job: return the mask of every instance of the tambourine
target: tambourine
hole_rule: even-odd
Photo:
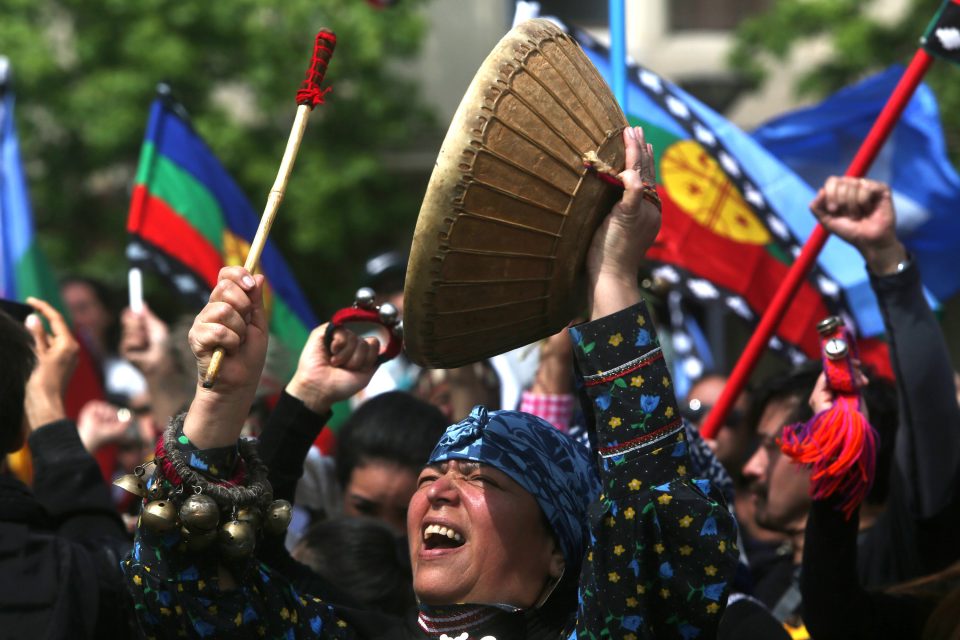
[[[388,302],[378,306],[374,302],[376,295],[372,289],[365,287],[357,291],[354,304],[350,307],[341,309],[334,313],[326,328],[324,335],[324,345],[327,352],[332,354],[331,349],[333,339],[336,329],[350,323],[367,323],[380,325],[386,329],[390,339],[377,358],[378,366],[396,357],[402,351],[403,343],[403,327],[397,308]]]

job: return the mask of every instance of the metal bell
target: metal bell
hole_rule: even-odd
[[[396,337],[402,339],[403,337],[403,320],[399,320],[392,326],[391,330]]]
[[[264,524],[264,528],[266,532],[272,535],[281,535],[287,530],[292,518],[292,507],[291,503],[282,499],[274,501],[267,507]]]
[[[254,550],[256,539],[255,531],[249,522],[235,520],[225,524],[220,528],[218,537],[221,550],[228,558],[242,558],[250,555]]]
[[[188,497],[180,507],[179,516],[184,525],[193,531],[207,531],[215,529],[219,521],[219,509],[215,500],[210,496],[203,494],[196,494]]]
[[[143,498],[147,497],[147,488],[142,476],[131,473],[122,476],[115,480],[112,484],[130,493],[139,496]]]
[[[216,529],[206,530],[191,530],[183,527],[180,532],[185,542],[187,550],[192,551],[198,551],[209,547],[218,537],[218,533]]]
[[[156,500],[147,503],[143,509],[141,516],[142,524],[153,531],[162,532],[166,532],[171,530],[177,525],[177,513],[173,504],[168,500]]]
[[[355,295],[355,302],[358,307],[364,309],[373,309],[376,295],[373,289],[367,287],[363,287],[358,289]]]
[[[147,489],[147,498],[152,501],[160,500],[165,497],[162,482],[155,477]]]
[[[246,507],[239,509],[236,513],[235,520],[249,523],[253,528],[255,532],[260,529],[263,519],[260,510],[255,507]]]
[[[846,340],[842,338],[833,338],[828,340],[824,346],[824,352],[828,359],[833,360],[840,360],[846,357],[849,351],[849,347]]]
[[[399,314],[398,310],[392,303],[385,303],[379,307],[379,315],[380,321],[385,325],[390,326],[397,322]]]

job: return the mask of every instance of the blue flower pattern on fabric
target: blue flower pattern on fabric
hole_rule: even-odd
[[[645,413],[650,414],[655,411],[660,402],[660,396],[645,395],[641,395],[640,402],[641,410]]]
[[[623,637],[633,631],[637,637],[687,639],[715,637],[728,587],[736,565],[735,525],[713,483],[694,477],[709,464],[694,464],[670,380],[648,313],[641,305],[579,327],[572,333],[579,370],[596,375],[583,386],[596,411],[597,438],[602,462],[604,497],[592,510],[590,546],[581,579],[578,631],[579,638]],[[623,344],[633,344],[640,353],[622,349]]]

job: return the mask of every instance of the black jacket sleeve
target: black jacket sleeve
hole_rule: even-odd
[[[34,465],[34,495],[52,518],[57,534],[94,549],[116,555],[112,570],[119,581],[119,560],[130,545],[123,523],[113,506],[108,489],[96,460],[84,449],[73,421],[63,420],[43,426],[30,434],[29,443]]]
[[[896,466],[905,485],[908,507],[916,519],[934,518],[946,509],[956,509],[960,475],[960,407],[957,402],[952,367],[943,333],[923,294],[919,271],[914,263],[901,272],[886,276],[871,276],[871,285],[878,298],[891,348],[891,355],[896,376],[900,408],[900,424],[896,444]]]
[[[865,590],[861,585],[857,572],[857,543],[859,512],[847,522],[839,510],[829,501],[814,501],[806,524],[801,581],[805,624],[812,637],[818,640],[907,640],[920,637],[924,622],[933,607],[928,602],[914,597],[893,595]]]
[[[262,459],[269,469],[269,479],[276,498],[281,498],[293,502],[297,483],[303,474],[304,462],[314,441],[332,414],[317,414],[306,407],[303,402],[284,391],[269,418],[259,438],[259,450]]]

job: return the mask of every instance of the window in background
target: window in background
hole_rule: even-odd
[[[774,0],[667,0],[668,22],[670,31],[690,31],[697,30],[728,31],[733,29],[744,19],[764,11],[772,6]]]
[[[553,15],[560,18],[563,22],[581,27],[587,27],[608,26],[608,2],[604,0],[540,0],[541,9],[540,14],[544,16]]]

